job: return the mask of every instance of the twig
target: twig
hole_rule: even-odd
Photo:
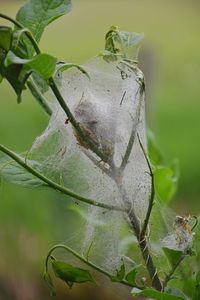
[[[171,280],[174,273],[178,267],[184,259],[186,256],[186,255],[184,252],[180,257],[176,263],[172,268],[171,270],[166,276],[163,282],[163,287],[166,287],[167,283]]]
[[[146,215],[142,228],[140,235],[141,235],[141,238],[145,236],[151,214],[154,202],[155,192],[154,181],[154,177],[151,165],[144,148],[141,142],[139,135],[137,133],[138,140],[144,156],[149,169],[149,173],[151,178],[151,192],[148,207]]]
[[[83,149],[82,151],[92,162],[95,166],[102,170],[102,172],[106,173],[106,175],[107,175],[113,179],[112,174],[110,170],[111,169],[108,169],[102,165],[100,164],[102,163],[97,160],[85,150]]]
[[[80,256],[77,252],[73,250],[69,247],[61,244],[58,244],[51,248],[48,253],[46,258],[45,265],[46,272],[48,272],[48,265],[49,259],[51,256],[51,254],[54,250],[59,249],[63,249],[69,252],[81,261],[87,265],[91,267],[97,271],[103,274],[108,277],[112,280],[113,278],[113,274],[111,274],[98,266],[95,264],[86,259],[82,256]],[[126,279],[121,279],[123,280],[117,281],[120,283],[131,287],[135,287],[139,289],[143,289],[144,288],[135,284],[132,284],[125,280]]]
[[[0,144],[0,150],[10,157],[30,173],[38,178],[49,186],[49,187],[61,192],[62,193],[72,197],[81,201],[88,204],[106,209],[111,210],[126,212],[126,209],[122,207],[118,206],[105,204],[88,198],[86,198],[80,195],[75,193],[71,190],[58,184],[40,173],[29,165],[16,154],[12,151],[4,146]]]
[[[32,94],[36,99],[38,102],[46,112],[50,117],[52,113],[52,112],[50,108],[47,103],[46,99],[45,98],[40,91],[37,86],[32,79],[31,79],[27,81],[27,85]]]
[[[157,273],[157,270],[154,264],[150,251],[146,235],[142,236],[141,235],[140,226],[139,221],[135,213],[133,208],[131,209],[130,209],[128,213],[127,212],[134,233],[138,241],[140,250],[146,266],[148,272],[152,282],[152,286],[156,289],[160,291],[162,291],[163,287],[161,282]],[[124,191],[121,193],[125,203],[128,201]],[[121,189],[121,186],[120,188],[118,184],[118,188]]]
[[[139,122],[140,116],[141,107],[143,96],[143,91],[141,88],[141,86],[139,86],[137,93],[139,93],[139,102],[136,111],[135,118],[135,122],[133,122],[132,130],[131,133],[126,150],[120,166],[119,171],[121,173],[123,172],[128,162],[132,149],[135,139],[136,132],[137,130],[137,126]]]

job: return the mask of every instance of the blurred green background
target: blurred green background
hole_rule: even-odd
[[[199,198],[200,192],[200,137],[199,133],[200,125],[200,31],[200,0],[194,0],[100,0],[73,0],[73,8],[72,12],[49,26],[44,35],[41,44],[41,49],[65,61],[76,62],[82,62],[95,55],[104,48],[104,36],[110,25],[118,25],[122,30],[144,32],[145,38],[140,54],[140,63],[146,77],[147,85],[147,113],[148,125],[155,133],[159,145],[169,162],[174,158],[179,158],[181,175],[178,191],[172,202],[171,206],[180,214],[200,214],[200,208]],[[67,232],[72,229],[75,216],[67,214],[65,200],[59,201],[56,195],[45,191],[32,191],[24,189],[2,182],[0,189],[0,300],[15,300],[50,299],[49,293],[42,281],[43,263],[46,252],[53,244],[64,241],[67,237]],[[29,148],[35,137],[41,133],[48,123],[48,118],[27,91],[23,96],[23,101],[19,106],[16,102],[16,96],[8,84],[4,81],[0,88],[0,143],[4,144],[17,151],[23,151]],[[58,299],[112,299],[111,292],[98,288],[98,294],[95,289],[85,287],[81,288],[81,297],[79,288],[67,294],[62,285],[59,290]],[[0,0],[0,11],[14,17],[17,11],[24,1],[4,1]],[[1,20],[0,24],[6,23]]]

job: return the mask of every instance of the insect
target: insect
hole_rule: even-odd
[[[174,227],[175,233],[177,237],[177,241],[180,243],[188,242],[188,238],[189,240],[192,236],[193,234],[192,230],[193,231],[197,224],[198,220],[196,216],[190,216],[186,217],[180,216],[176,216],[175,219],[174,223]],[[193,225],[193,227],[191,223],[193,219],[195,222]]]
[[[192,244],[193,240],[193,235],[194,235],[193,231],[196,226],[197,226],[198,220],[196,216],[187,216],[189,217],[181,216],[176,216],[174,221],[173,228],[173,232],[167,236],[162,240],[162,245],[167,248],[176,250],[180,251],[184,251],[190,248]]]

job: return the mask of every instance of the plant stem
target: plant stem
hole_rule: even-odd
[[[133,122],[132,130],[131,133],[126,150],[120,166],[119,169],[119,171],[121,174],[124,170],[128,162],[133,146],[135,140],[135,136],[137,131],[137,126],[139,122],[140,118],[141,105],[142,103],[143,97],[143,93],[144,91],[141,85],[140,85],[138,90],[137,93],[138,94],[139,92],[139,98],[137,108],[136,107],[135,119]]]
[[[32,94],[36,99],[38,102],[49,116],[51,116],[52,112],[50,107],[49,107],[45,98],[40,91],[37,86],[32,79],[31,79],[27,81],[27,85]]]
[[[167,284],[171,279],[174,273],[178,267],[184,259],[186,255],[184,252],[183,255],[182,254],[176,263],[172,268],[171,270],[166,276],[163,282],[163,287],[166,287]]]
[[[0,150],[10,157],[30,173],[38,178],[45,183],[51,188],[76,199],[88,204],[106,209],[111,210],[126,212],[126,209],[122,207],[118,206],[105,204],[82,196],[73,192],[72,190],[68,189],[65,187],[58,184],[45,176],[30,166],[25,163],[19,156],[9,149],[4,146],[0,144]]]
[[[159,278],[157,271],[157,269],[154,264],[150,251],[147,239],[145,236],[142,241],[141,236],[139,240],[138,239],[140,250],[141,248],[142,255],[145,262],[145,264],[152,282],[152,287],[159,291],[162,291],[163,289],[163,285],[160,279]]]
[[[148,158],[144,148],[141,142],[139,135],[137,134],[139,142],[141,148],[146,161],[149,169],[149,173],[151,178],[151,192],[150,196],[149,203],[146,215],[142,228],[140,235],[142,239],[146,234],[147,229],[151,214],[154,202],[155,194],[154,180],[154,176],[149,159]]]
[[[45,265],[46,272],[48,272],[48,262],[51,255],[54,250],[59,249],[63,249],[69,252],[81,261],[94,269],[99,272],[103,274],[108,277],[112,280],[113,276],[113,275],[103,269],[95,264],[87,260],[87,259],[80,255],[75,251],[69,247],[61,244],[58,244],[51,248],[48,253],[46,258]],[[135,287],[139,289],[143,289],[143,287],[137,286],[135,283],[134,285],[129,283],[129,282],[124,279],[122,280],[120,280],[119,283],[132,287]]]
[[[141,251],[146,267],[152,282],[152,286],[157,290],[162,291],[163,287],[161,282],[158,276],[156,267],[155,267],[150,251],[146,235],[142,236],[141,234],[140,225],[139,221],[134,211],[133,207],[128,210],[128,216],[135,235],[138,241],[139,247]],[[117,183],[120,192],[122,196],[124,202],[127,204],[128,200],[124,190],[123,192],[122,189]]]

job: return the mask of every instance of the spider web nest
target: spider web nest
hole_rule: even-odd
[[[100,150],[112,157],[112,161],[116,167],[120,167],[132,133],[134,140],[132,149],[123,173],[121,184],[140,222],[143,223],[147,210],[149,197],[151,189],[151,182],[147,163],[137,137],[138,133],[142,145],[146,150],[145,115],[144,95],[141,91],[141,83],[143,79],[143,73],[137,68],[132,68],[120,61],[107,63],[101,56],[86,62],[83,66],[90,76],[90,80],[79,70],[74,68],[60,75],[60,90],[69,108],[76,119],[93,139]],[[102,162],[91,150],[81,143],[67,117],[56,100],[52,93],[48,92],[47,97],[53,113],[46,129],[34,142],[28,156],[32,160],[37,162],[35,166],[39,171],[57,182],[84,196],[106,204],[115,205],[125,205],[115,181],[101,169],[108,169],[107,164]],[[82,205],[76,209],[83,215],[84,221],[78,235],[74,238],[70,238],[65,242],[74,249],[108,271],[114,273],[120,268],[122,257],[128,256],[126,247],[121,247],[125,236],[130,237],[126,218],[122,212],[112,211],[106,211],[100,207]],[[131,265],[132,261],[128,259],[127,265]],[[134,261],[136,257],[131,257]]]

